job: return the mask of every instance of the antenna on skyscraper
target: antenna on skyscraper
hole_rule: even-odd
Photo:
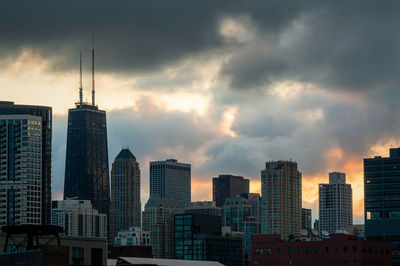
[[[95,106],[95,88],[94,71],[94,33],[92,33],[92,105]]]
[[[81,106],[82,104],[83,93],[82,90],[83,92],[82,83],[82,53],[80,50],[80,80],[79,95],[79,100]]]

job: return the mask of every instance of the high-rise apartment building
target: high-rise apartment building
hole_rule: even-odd
[[[43,106],[17,105],[12,102],[0,102],[0,117],[2,115],[0,129],[0,180],[1,184],[0,188],[1,210],[8,210],[0,216],[0,226],[13,223],[22,223],[51,224],[51,204],[52,182],[52,108]],[[4,223],[5,216],[14,215],[8,222]],[[23,218],[21,217],[29,214],[31,216]],[[40,222],[36,221],[40,215]],[[40,131],[38,128],[39,123]]]
[[[302,229],[312,230],[311,219],[311,209],[302,208]]]
[[[224,204],[227,198],[235,197],[243,193],[249,193],[249,180],[242,177],[243,176],[227,175],[221,175],[213,178],[213,199],[218,207],[222,207]]]
[[[319,184],[319,231],[320,235],[334,233],[338,230],[343,230],[353,224],[352,205],[352,189],[350,184],[346,184],[346,178],[345,173],[333,172],[329,174],[329,184]]]
[[[216,206],[215,202],[213,201],[198,201],[196,202],[191,202],[190,206],[185,208],[184,211],[185,214],[203,214],[213,216],[221,216],[221,208]]]
[[[92,82],[92,103],[87,103],[82,101],[82,81],[81,81],[79,101],[75,104],[77,108],[69,109],[67,138],[64,193],[64,199],[75,198],[82,200],[90,200],[93,205],[100,213],[109,214],[110,196],[108,156],[106,112],[100,109],[95,105],[94,88],[94,76]],[[92,54],[94,59],[94,48]],[[94,69],[94,60],[92,66]]]
[[[52,224],[63,227],[65,235],[79,237],[92,237],[107,238],[107,216],[104,214],[100,214],[97,210],[93,209],[92,205],[89,200],[61,200],[59,201],[53,201],[52,216]]]
[[[191,165],[184,163],[180,163],[175,159],[168,159],[165,161],[160,161],[150,162],[150,197],[159,197],[169,199],[175,199],[177,203],[180,208],[184,208],[189,206],[191,202]]]
[[[0,209],[1,213],[0,218],[0,226],[24,224],[35,224],[40,225],[42,222],[42,140],[42,117],[26,115],[0,115]]]
[[[173,227],[174,215],[183,213],[183,211],[178,205],[174,199],[169,199],[157,197],[151,197],[145,205],[145,209],[143,213],[143,225],[142,227],[144,231],[150,231],[151,242],[153,257],[158,258],[164,258],[169,259],[173,258],[173,249],[174,245],[173,240]]]
[[[265,169],[261,171],[261,188],[262,192],[261,205],[261,232],[264,234],[280,234],[282,239],[287,239],[291,235],[299,235],[301,228],[302,191],[302,173],[298,170],[296,162],[288,161],[269,161],[271,162],[266,162]]]
[[[130,150],[126,148],[127,149],[122,149],[115,159],[112,165],[111,178],[111,196],[110,219],[110,228],[111,232],[110,237],[112,240],[120,230],[127,230],[131,227],[141,227],[141,213],[140,190],[140,171],[139,164]]]
[[[392,148],[390,151],[390,157],[383,157],[377,156],[373,158],[368,158],[364,159],[364,185],[365,221],[365,235],[368,240],[376,240],[392,242],[393,255],[392,259],[393,265],[400,265],[400,148]]]

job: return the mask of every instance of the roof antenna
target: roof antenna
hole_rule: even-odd
[[[80,80],[79,95],[79,100],[81,106],[82,104],[83,93],[82,90],[83,92],[82,83],[82,53],[80,50]]]
[[[92,34],[92,105],[95,106],[95,87],[94,70],[94,31]]]

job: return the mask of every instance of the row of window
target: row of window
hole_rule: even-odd
[[[303,248],[301,247],[294,248],[290,247],[287,248],[287,254],[291,255],[292,253],[293,255],[295,250],[297,255],[298,254],[308,254],[313,253],[317,254],[320,253],[320,247],[316,246],[312,251],[312,248],[308,247]],[[389,250],[387,248],[386,250],[382,248],[381,249],[377,248],[373,249],[372,247],[363,247],[362,253],[374,253],[389,254]],[[269,255],[273,255],[273,249],[271,248],[266,248],[265,250],[263,249],[255,249],[254,251],[254,255],[261,255],[265,254]],[[342,250],[344,254],[345,253],[357,253],[357,246],[352,246],[351,250],[350,252],[350,247],[346,246],[344,246]],[[328,254],[329,252],[329,247],[321,247],[322,250],[324,254]],[[277,248],[275,254],[280,255],[282,254],[283,250],[282,248]],[[334,253],[339,253],[339,248],[335,247],[334,249]]]

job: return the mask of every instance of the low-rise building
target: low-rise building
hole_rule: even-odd
[[[116,237],[115,236],[114,245],[117,246],[149,246],[151,245],[150,240],[150,231],[144,231],[139,227],[130,227],[129,230],[119,231]]]
[[[335,265],[358,265],[362,266],[375,265],[392,265],[391,258],[392,248],[390,243],[373,241],[359,240],[356,235],[342,234],[330,234],[330,240],[324,241],[282,241],[279,234],[261,234],[253,236],[252,251],[252,265],[303,265],[318,266],[322,265],[326,266]]]

